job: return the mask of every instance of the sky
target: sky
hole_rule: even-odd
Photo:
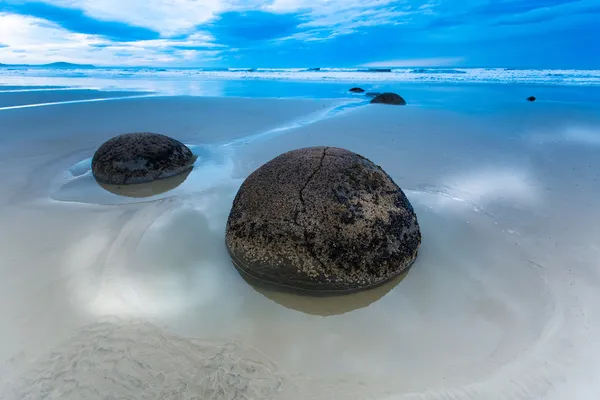
[[[228,67],[242,68],[433,66],[575,69],[600,69],[600,0],[36,0],[0,0],[0,64],[36,64],[62,61],[103,66]]]

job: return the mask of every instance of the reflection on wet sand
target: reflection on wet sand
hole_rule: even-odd
[[[114,194],[127,197],[138,198],[143,198],[158,195],[169,191],[181,185],[187,178],[190,174],[193,168],[193,167],[184,172],[168,178],[152,181],[153,182],[125,185],[119,185],[98,183],[102,188]]]
[[[383,284],[371,289],[342,295],[328,296],[312,296],[281,291],[259,282],[244,274],[243,277],[253,288],[257,292],[269,299],[287,308],[302,312],[310,315],[325,316],[340,315],[355,310],[366,307],[382,298],[398,285],[408,275],[409,269],[393,279]]]

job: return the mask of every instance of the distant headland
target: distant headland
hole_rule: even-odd
[[[94,65],[88,64],[77,64],[65,62],[53,62],[55,63],[41,64],[6,64],[0,63],[0,67],[24,67],[35,68],[33,67],[42,68],[79,68],[77,69],[85,68],[89,69],[96,68]]]

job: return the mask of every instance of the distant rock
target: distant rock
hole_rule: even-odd
[[[379,96],[381,94],[378,92],[368,92],[364,95],[367,97],[372,98]]]
[[[372,104],[379,104],[400,105],[406,105],[406,101],[399,95],[394,93],[383,93],[378,95],[374,98],[371,101]]]
[[[237,192],[227,223],[226,243],[234,265],[243,276],[252,281],[284,290],[322,294],[336,294],[368,289],[388,281],[407,271],[417,256],[422,237],[416,215],[404,193],[382,169],[366,158],[344,149],[327,147],[312,147],[287,152],[266,163],[248,177]]]
[[[365,92],[365,90],[361,88],[357,87],[354,87],[349,90],[349,91],[355,93],[361,93]]]
[[[154,133],[130,133],[117,136],[109,140],[99,147],[92,159],[92,172],[98,183],[122,185],[148,182],[174,176],[185,172],[192,168],[194,157],[190,149],[180,142],[167,136]]]
[[[536,101],[536,97],[535,96],[531,96],[526,99],[531,102],[532,102]]]
[[[310,71],[314,72],[319,71],[322,69],[319,67],[315,67],[317,68],[309,68],[305,71]]]
[[[392,69],[390,68],[370,68],[366,71],[369,72],[392,72]]]

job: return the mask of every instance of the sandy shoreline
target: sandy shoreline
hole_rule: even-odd
[[[122,396],[155,398],[205,396],[222,387],[250,398],[294,399],[563,399],[593,399],[600,396],[600,350],[594,340],[600,326],[598,265],[600,229],[592,221],[599,221],[600,121],[596,107],[547,103],[491,106],[479,113],[459,109],[371,106],[345,108],[346,100],[296,100],[175,97],[158,97],[0,111],[0,165],[4,171],[0,196],[0,314],[5,324],[0,339],[0,359],[7,374],[0,387],[7,399],[36,399],[45,393],[52,399],[100,398],[107,390]],[[357,309],[325,317],[285,306],[286,299],[261,294],[248,285],[231,266],[223,242],[225,219],[238,186],[253,169],[283,151],[309,145],[341,146],[360,153],[384,167],[408,195],[417,213],[423,232],[423,248],[408,277],[374,303],[356,301]],[[75,178],[68,169],[91,156],[98,145],[119,132],[149,130],[170,135],[202,150],[204,156],[180,187],[150,200],[114,201],[118,197],[100,189],[84,174]],[[89,368],[102,371],[106,379],[93,378]],[[216,349],[230,361],[214,359]],[[194,352],[213,356],[183,357]]]

